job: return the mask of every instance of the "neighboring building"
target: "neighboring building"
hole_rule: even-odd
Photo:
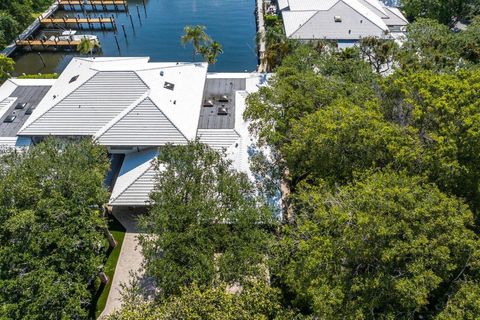
[[[57,80],[8,80],[0,89],[0,145],[7,147],[36,143],[48,136],[75,138],[88,136],[107,148],[112,157],[112,166],[118,169],[106,178],[111,184],[111,205],[132,206],[143,206],[147,204],[154,182],[153,161],[165,144],[182,145],[197,138],[217,150],[223,149],[235,168],[252,176],[249,167],[249,148],[252,143],[243,115],[247,93],[256,91],[265,81],[266,77],[257,73],[207,73],[208,64],[204,63],[151,63],[148,58],[74,58]],[[32,109],[31,116],[23,109],[14,110],[18,102],[27,102],[27,107]],[[14,113],[18,116],[10,122],[4,122],[6,118]]]
[[[400,35],[404,33],[408,21],[398,8],[387,6],[378,0],[278,0],[279,9],[283,18],[284,26],[287,37],[304,41],[323,40],[336,41],[340,47],[352,46],[362,38],[372,36],[382,38],[389,38],[398,39]]]

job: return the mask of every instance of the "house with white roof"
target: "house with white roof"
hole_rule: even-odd
[[[196,139],[218,150],[223,150],[232,163],[233,167],[252,176],[249,167],[249,149],[253,140],[248,131],[248,125],[243,119],[247,94],[256,91],[266,80],[266,76],[256,73],[207,73],[208,63],[163,63],[149,62],[149,58],[121,58],[74,58],[57,80],[23,80],[13,79],[6,82],[0,89],[0,145],[7,147],[23,146],[41,141],[48,136],[75,138],[90,137],[107,149],[118,169],[110,178],[112,186],[110,204],[114,206],[144,206],[149,204],[149,194],[153,190],[155,174],[154,161],[164,145],[169,144],[181,145]],[[26,105],[21,109],[16,109],[18,100]],[[29,96],[22,96],[26,91]]]
[[[288,38],[306,41],[321,40],[336,41],[340,47],[347,47],[353,45],[364,37],[398,38],[398,34],[403,34],[408,21],[398,8],[391,7],[384,4],[379,0],[278,0],[278,6],[282,16],[286,35]]]

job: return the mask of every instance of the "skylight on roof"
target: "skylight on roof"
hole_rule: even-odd
[[[164,88],[168,89],[173,91],[175,86],[174,84],[169,82],[165,82],[164,84]]]
[[[72,77],[69,82],[70,83],[75,82],[79,77],[79,75],[75,75],[77,76]]]

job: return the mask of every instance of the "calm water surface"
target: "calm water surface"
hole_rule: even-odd
[[[256,69],[257,59],[255,44],[255,35],[256,31],[254,14],[255,0],[146,0],[146,11],[141,0],[128,0],[129,7],[133,20],[133,28],[129,16],[124,12],[109,12],[114,15],[118,27],[117,36],[120,48],[120,52],[116,45],[113,31],[87,30],[77,32],[98,35],[103,50],[98,56],[150,56],[150,61],[192,61],[192,46],[183,47],[179,41],[185,25],[205,25],[208,33],[213,39],[221,43],[225,53],[219,56],[217,64],[210,70],[226,72],[252,71]],[[16,61],[16,74],[27,73],[44,73],[61,72],[76,53],[72,52],[49,52],[43,51],[42,56],[47,66],[43,66],[40,58],[36,52],[31,53],[17,52],[14,57]],[[55,15],[60,16],[67,14],[73,16],[72,12],[59,12]],[[92,17],[107,14],[90,12]],[[121,24],[125,26],[127,37],[123,34]],[[137,4],[139,8],[140,18],[137,13]],[[82,11],[75,13],[82,15]],[[197,61],[202,58],[197,56]]]

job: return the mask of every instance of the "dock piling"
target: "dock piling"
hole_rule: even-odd
[[[135,31],[135,29],[132,16],[131,15],[130,13],[129,16],[131,23],[133,31]]]
[[[46,66],[46,64],[40,52],[38,52],[38,56],[39,56],[42,63],[45,68]]]
[[[127,36],[124,24],[122,24],[122,27],[125,38],[127,38]]]
[[[118,41],[117,35],[115,34],[114,36],[115,40],[119,53],[120,53],[120,47]]]

